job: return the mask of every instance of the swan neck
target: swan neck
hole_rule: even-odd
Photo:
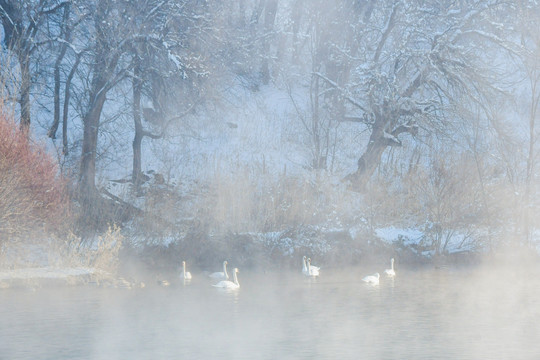
[[[227,271],[226,267],[226,263],[224,261],[223,265],[223,269],[224,275],[227,279],[229,277]]]
[[[237,276],[237,272],[235,271],[234,270],[233,275],[234,282],[238,287],[239,285]]]

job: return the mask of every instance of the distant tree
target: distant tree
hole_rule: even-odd
[[[51,139],[55,140],[60,123],[62,123],[62,152],[65,157],[69,154],[68,133],[68,118],[70,105],[71,91],[71,84],[75,75],[85,48],[78,44],[73,43],[73,34],[79,23],[83,21],[87,14],[78,12],[72,13],[71,3],[64,7],[63,12],[60,16],[52,17],[49,27],[57,31],[50,31],[47,35],[51,42],[49,53],[55,55],[54,63],[52,66],[54,86],[53,91],[53,120],[47,134]],[[61,74],[65,72],[69,73],[63,80]],[[70,66],[69,71],[64,70],[66,66]],[[65,60],[68,53],[69,61]],[[62,83],[65,84],[62,93]]]
[[[266,0],[264,12],[264,33],[262,37],[262,53],[261,76],[261,80],[264,85],[268,85],[270,78],[269,60],[271,57],[270,51],[270,47],[275,20],[278,7],[278,0]]]
[[[483,204],[480,185],[476,178],[474,168],[476,166],[469,156],[461,156],[445,151],[445,158],[438,154],[430,154],[430,164],[420,164],[413,172],[409,174],[407,180],[410,190],[414,196],[414,200],[417,204],[418,218],[424,221],[423,223],[426,245],[437,254],[445,253],[451,240],[457,235],[461,236],[463,244],[467,243],[480,221]],[[440,153],[442,149],[434,150]]]
[[[28,129],[31,122],[31,99],[32,71],[31,67],[32,61],[32,57],[38,48],[44,44],[45,39],[41,36],[42,28],[45,18],[59,11],[70,4],[71,0],[62,1],[56,0],[44,0],[40,1],[26,0],[0,0],[0,17],[2,21],[4,33],[4,43],[8,50],[14,54],[17,60],[20,73],[19,99],[21,120],[20,122],[21,128]]]
[[[161,139],[172,124],[178,121],[192,109],[197,102],[202,80],[208,77],[208,71],[204,57],[201,53],[201,46],[197,42],[203,43],[208,40],[202,35],[209,22],[209,16],[204,6],[186,3],[161,3],[160,8],[150,2],[146,6],[152,5],[154,11],[141,12],[141,7],[146,5],[133,3],[131,8],[132,18],[140,21],[146,26],[138,26],[144,31],[137,36],[132,48],[132,109],[135,133],[132,145],[133,153],[132,182],[138,188],[142,178],[142,142],[144,138]],[[144,14],[153,14],[145,18],[135,15],[139,13]],[[143,97],[147,105],[143,106]],[[145,127],[142,120],[146,120]]]
[[[510,25],[505,33],[509,46],[514,46],[515,50],[513,59],[517,65],[508,70],[513,82],[512,90],[515,106],[515,113],[507,119],[500,119],[496,127],[501,140],[505,140],[505,145],[502,149],[509,175],[508,179],[513,189],[514,202],[517,206],[513,208],[512,215],[515,225],[514,236],[527,246],[534,246],[533,235],[538,226],[536,220],[540,213],[540,204],[538,200],[538,171],[538,160],[540,156],[540,151],[538,144],[540,137],[540,129],[538,125],[540,117],[540,34],[538,30],[538,24],[540,20],[540,11],[537,2],[525,0],[516,3],[513,15],[508,21]]]

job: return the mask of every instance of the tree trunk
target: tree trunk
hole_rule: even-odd
[[[265,19],[263,39],[263,59],[261,69],[261,80],[264,85],[268,85],[270,78],[269,63],[268,59],[270,55],[270,41],[269,37],[273,30],[276,14],[277,12],[278,0],[267,0],[265,8]]]
[[[29,54],[22,50],[19,54],[19,62],[21,74],[21,82],[20,97],[19,102],[21,110],[21,117],[20,124],[21,130],[28,132],[30,125],[31,121],[30,110],[30,90],[31,86],[30,71],[30,63]]]
[[[79,194],[83,201],[83,206],[91,206],[93,201],[97,196],[97,192],[95,184],[96,166],[96,157],[97,143],[101,114],[106,98],[105,92],[100,92],[92,103],[90,108],[83,119],[83,138],[80,175]]]
[[[107,90],[107,81],[109,72],[104,60],[95,63],[93,84],[91,89],[89,107],[83,118],[83,138],[79,184],[79,195],[82,201],[83,208],[83,212],[87,214],[92,214],[92,207],[94,203],[99,197],[95,184],[97,143],[99,133],[100,119],[103,107],[106,100]],[[95,59],[101,59],[98,55]]]
[[[383,153],[387,146],[379,137],[374,139],[371,135],[367,149],[358,161],[358,169],[354,173],[347,175],[346,180],[351,180],[351,185],[357,190],[361,191],[365,189],[365,186],[379,164]]]
[[[140,104],[141,100],[141,88],[142,86],[140,76],[140,69],[137,64],[134,69],[134,75],[132,80],[133,100],[132,109],[135,128],[135,133],[132,145],[133,149],[133,158],[132,181],[137,191],[141,183],[142,167],[141,163],[142,161],[142,149],[143,129],[141,119],[141,108]]]
[[[385,129],[387,122],[383,120],[385,116],[376,116],[377,119],[374,124],[366,150],[358,160],[358,167],[356,171],[346,176],[345,179],[351,182],[352,187],[356,190],[361,191],[365,190],[366,185],[380,163],[383,154],[387,147],[397,145],[388,139],[385,135]]]
[[[61,46],[59,53],[54,65],[54,106],[53,123],[47,135],[52,139],[56,139],[57,130],[59,126],[60,120],[60,86],[61,88],[60,79],[61,81],[60,72],[60,66],[65,55],[67,50],[67,42],[63,42]],[[69,29],[66,29],[69,15],[69,6],[64,7],[64,12],[62,24],[62,34],[65,38],[66,41],[69,41]]]
[[[71,83],[80,62],[81,54],[77,54],[76,60],[66,80],[65,88],[64,93],[64,99],[62,119],[62,131],[63,153],[66,157],[69,152],[67,133],[68,129],[67,128],[68,115],[70,98],[71,92]]]
[[[54,103],[53,124],[49,130],[48,135],[51,139],[56,139],[56,135],[60,122],[60,86],[61,88],[60,79],[60,65],[63,58],[67,49],[67,45],[63,44],[59,55],[55,63],[54,68],[54,93],[53,97]]]

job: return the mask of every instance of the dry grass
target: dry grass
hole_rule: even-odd
[[[325,174],[302,176],[281,175],[276,176],[266,173],[254,165],[235,173],[225,172],[216,172],[214,177],[208,180],[208,191],[198,197],[199,201],[196,205],[203,217],[212,224],[211,228],[219,233],[233,232],[238,233],[253,231],[263,232],[285,230],[293,227],[328,223],[334,221],[348,221],[344,219],[337,219],[340,214],[350,214],[355,205],[351,195],[346,191],[344,186],[335,184]]]
[[[119,264],[119,253],[124,241],[124,237],[119,226],[115,225],[109,227],[105,233],[99,236],[94,240],[83,241],[73,233],[68,236],[56,239],[50,247],[49,257],[49,263],[59,266],[76,267],[81,266],[93,268],[104,274],[111,275],[117,275]]]
[[[124,239],[123,235],[121,233],[121,229],[115,225],[108,228],[107,232],[103,235],[98,237],[98,239],[94,247],[87,251],[86,255],[88,260],[88,265],[95,268],[110,274],[115,274],[118,272],[119,262],[119,253],[123,243]]]

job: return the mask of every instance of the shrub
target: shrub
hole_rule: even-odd
[[[119,262],[119,253],[123,243],[124,238],[119,227],[115,225],[109,227],[106,233],[98,237],[97,242],[92,242],[90,249],[84,249],[83,252],[87,259],[87,265],[93,267],[101,271],[104,271],[109,274],[115,274],[118,272]]]
[[[2,107],[0,102],[0,244],[7,239],[17,239],[33,230],[47,230],[63,228],[68,210],[68,200],[65,182],[59,175],[56,163],[43,146],[31,142],[27,134],[21,130],[11,117],[2,112]]]

